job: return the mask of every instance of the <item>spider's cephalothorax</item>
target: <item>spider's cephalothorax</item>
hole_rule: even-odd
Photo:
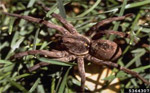
[[[30,16],[24,16],[16,14],[12,14],[4,12],[3,13],[3,14],[20,18],[33,22],[37,23],[42,24],[50,28],[56,29],[58,31],[63,35],[60,35],[62,40],[62,45],[65,46],[65,49],[60,51],[61,50],[54,50],[50,51],[46,50],[32,50],[19,53],[14,55],[13,58],[19,58],[23,56],[36,54],[45,55],[48,57],[49,57],[56,60],[67,62],[78,59],[77,60],[79,74],[81,77],[81,91],[84,91],[84,86],[86,78],[85,74],[84,63],[84,59],[94,63],[94,64],[103,65],[111,67],[114,67],[127,73],[132,75],[133,76],[138,78],[144,82],[146,84],[150,84],[149,82],[142,77],[137,73],[121,66],[111,61],[117,59],[121,54],[121,50],[115,42],[108,40],[103,40],[99,39],[97,40],[93,40],[89,38],[86,36],[79,34],[72,24],[71,24],[59,15],[54,13],[50,14],[53,15],[51,16],[59,20],[64,26],[65,27],[60,26],[39,18],[35,18]],[[121,32],[114,31],[110,30],[99,31],[99,29],[98,28],[113,21],[122,20],[123,20],[127,17],[132,16],[132,14],[127,14],[127,15],[119,17],[115,17],[104,20],[99,22],[95,25],[90,28],[88,32],[100,31],[98,33],[101,37],[101,34],[113,34],[118,35],[121,37],[125,37],[126,35],[125,33]],[[50,64],[45,62],[41,62],[30,68],[29,67],[29,71],[32,71],[37,69],[43,66],[49,65]],[[42,5],[41,5],[44,9],[45,11],[49,11],[49,8],[45,7]]]
[[[91,40],[86,37],[82,35],[78,34],[75,35],[67,36],[63,36],[62,41],[63,39],[63,43],[62,44],[66,47],[68,52],[75,55],[81,56],[86,54],[89,53],[90,41]]]

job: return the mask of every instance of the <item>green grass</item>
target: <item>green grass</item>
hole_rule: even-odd
[[[6,16],[1,13],[2,11],[6,10],[10,13],[16,13],[24,15],[28,15],[48,20],[58,25],[61,25],[60,22],[50,16],[50,14],[54,12],[58,13],[72,23],[81,34],[83,34],[93,25],[98,21],[111,17],[116,16],[120,16],[124,15],[128,13],[132,13],[135,15],[131,18],[127,18],[125,21],[117,22],[112,22],[114,23],[106,28],[111,29],[128,33],[130,32],[131,38],[126,38],[122,39],[118,37],[113,35],[109,37],[104,35],[104,39],[117,40],[117,42],[122,49],[123,53],[122,55],[116,62],[121,65],[137,72],[146,79],[150,81],[150,71],[149,60],[150,46],[143,46],[146,45],[150,45],[150,24],[149,20],[150,10],[150,0],[123,0],[123,2],[119,2],[118,0],[98,0],[92,4],[91,4],[85,0],[63,0],[65,1],[57,0],[39,0],[43,3],[48,7],[52,9],[46,13],[41,7],[36,4],[37,0],[1,0],[0,2],[2,2],[0,6],[4,5],[6,7],[0,7],[0,62],[0,92],[37,92],[41,93],[52,92],[60,93],[67,92],[69,93],[74,92],[79,89],[79,84],[78,80],[74,77],[73,73],[73,67],[77,65],[76,63],[67,63],[53,60],[49,58],[41,57],[37,56],[27,56],[17,60],[11,60],[10,57],[15,54],[19,52],[30,50],[39,49],[51,50],[52,49],[51,45],[53,44],[52,38],[55,33],[58,33],[54,29],[46,28],[45,26],[25,21],[25,20],[12,17]],[[118,72],[116,76],[112,75],[104,79],[111,81],[116,77],[120,78],[121,93],[126,88],[141,88],[141,86],[146,88],[150,88],[149,86],[143,84],[140,80],[133,77],[121,71],[117,71],[116,69],[113,69],[114,72]],[[31,73],[29,73],[26,69],[32,66],[41,61],[47,62],[51,64],[51,65],[47,67],[43,67]],[[75,13],[72,9],[76,7],[79,8],[79,13]],[[145,22],[139,25],[139,21],[143,21]],[[137,39],[137,44],[132,40]],[[122,41],[122,40],[126,43],[118,43]],[[77,7],[74,3],[78,3]]]

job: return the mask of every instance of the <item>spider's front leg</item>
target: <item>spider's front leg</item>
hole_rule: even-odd
[[[81,78],[81,92],[84,92],[84,88],[86,79],[85,73],[84,62],[84,58],[83,57],[79,57],[77,58],[78,68],[79,74]]]
[[[150,82],[146,80],[136,72],[135,71],[131,71],[131,70],[121,66],[117,64],[110,61],[104,61],[94,57],[90,55],[87,55],[86,58],[87,60],[94,63],[95,64],[100,65],[104,65],[110,67],[114,67],[129,74],[139,79],[145,83],[146,84],[150,85]]]
[[[55,13],[52,13],[51,16],[57,19],[66,27],[69,32],[73,34],[77,34],[78,33],[74,26],[66,20],[60,15]],[[50,11],[50,8],[45,6],[45,5],[40,2],[37,2],[37,4],[43,8],[46,12]]]
[[[55,60],[66,62],[68,62],[77,58],[73,55],[70,55],[68,52],[64,51],[52,50],[54,51],[42,50],[31,50],[27,51],[16,54],[10,58],[17,59],[15,58],[20,58],[24,56],[31,55],[35,55],[36,54],[43,55],[49,57],[50,57]],[[41,62],[37,64],[32,67],[29,68],[29,72],[31,72],[41,67],[49,65],[51,63]]]
[[[29,68],[29,72],[35,71],[36,70],[40,68],[41,67],[50,65],[50,63],[45,62],[41,62]],[[52,59],[55,60],[64,62],[68,62],[76,59],[77,58],[73,55],[69,55],[61,58]]]
[[[37,54],[42,55],[53,58],[58,58],[58,60],[67,61],[70,59],[73,60],[69,57],[67,58],[64,57],[69,56],[69,53],[65,51],[59,51],[55,50],[51,51],[45,50],[28,50],[30,51],[21,52],[16,54],[11,57],[11,59],[15,59],[20,58],[24,56],[30,55],[34,55]],[[41,62],[37,64],[32,67],[29,68],[29,72],[31,72],[43,66],[46,66],[50,64],[45,62]]]
[[[37,23],[42,24],[50,28],[56,29],[57,30],[63,34],[64,35],[68,35],[71,33],[69,32],[68,31],[68,30],[60,26],[54,24],[45,20],[38,18],[33,18],[35,17],[21,15],[12,13],[2,12],[2,13],[6,15],[15,17],[23,19],[28,21]]]
[[[65,51],[60,51],[54,50],[50,51],[46,50],[30,50],[28,51],[23,52],[19,53],[18,53],[12,56],[11,59],[21,58],[21,57],[29,55],[36,55],[34,54],[44,55],[44,56],[57,58],[64,57],[69,55],[69,53]]]

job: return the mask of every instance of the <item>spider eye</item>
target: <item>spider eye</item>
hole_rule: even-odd
[[[91,47],[86,43],[84,43],[84,46],[88,48]]]
[[[88,44],[84,43],[85,46],[88,46]]]

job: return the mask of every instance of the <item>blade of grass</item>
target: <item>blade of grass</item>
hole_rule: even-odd
[[[120,11],[118,16],[123,16],[125,9],[125,5],[127,4],[127,0],[124,0],[122,6],[121,10]],[[117,31],[119,27],[120,23],[121,22],[116,22],[113,28],[114,31]],[[116,36],[112,35],[109,37],[109,40],[113,40],[115,37]]]
[[[24,25],[27,21],[23,19],[21,19],[19,23],[19,27],[21,27],[21,29],[25,27]],[[26,11],[22,14],[24,15],[28,15],[30,11]]]
[[[51,93],[55,93],[55,78],[53,76],[51,86]]]
[[[28,92],[31,93],[33,93],[37,87],[40,82],[40,78],[38,78],[33,85]]]
[[[9,46],[9,42],[5,42],[1,44],[0,42],[0,51],[4,48],[8,46]]]
[[[134,78],[132,79],[131,80],[132,84],[136,87],[138,86],[137,82]]]
[[[109,2],[113,3],[115,6],[115,4],[118,5],[119,3],[117,1],[113,0],[109,0]]]
[[[28,93],[28,91],[21,85],[14,81],[9,79],[8,81],[9,81],[11,85],[15,87],[21,91],[25,93]]]
[[[56,89],[57,92],[58,90],[62,80],[63,68],[64,67],[61,67],[59,80],[58,81],[55,89]]]
[[[11,42],[10,48],[11,46],[12,50],[14,45],[15,47],[15,44],[19,36],[19,32],[16,31]]]
[[[135,66],[138,67],[142,65],[141,59],[139,58],[138,57],[135,63]],[[137,56],[139,54],[133,54],[133,56]]]
[[[140,17],[141,17],[141,12],[143,11],[139,11],[135,19],[132,24],[131,29],[132,31],[134,29],[137,24]]]
[[[12,80],[17,80],[23,78],[24,78],[31,75],[32,74],[24,73],[26,74],[19,75],[15,77],[12,78]]]
[[[125,88],[129,88],[129,87],[131,84],[131,82],[128,82],[125,87]]]
[[[12,70],[14,66],[14,64],[9,64],[11,65],[5,65],[2,69],[1,67],[0,71],[4,72],[8,72],[12,71]]]
[[[14,37],[12,42],[11,42],[11,50],[8,53],[6,57],[5,60],[7,60],[12,54],[15,51],[16,48],[19,48],[20,44],[22,43],[25,37],[20,37],[19,39],[18,37]],[[18,40],[17,39],[18,39]],[[17,41],[16,40],[17,40]]]
[[[27,8],[29,8],[33,6],[36,0],[30,0],[30,1],[27,6]]]
[[[27,8],[29,8],[33,6],[36,0],[30,0],[27,6]],[[22,18],[19,24],[19,25],[21,28],[21,29],[25,27],[23,25],[27,22],[24,20]],[[25,11],[23,15],[28,15],[30,12],[31,11]]]
[[[83,17],[89,13],[95,8],[96,8],[101,1],[102,0],[97,0],[95,4],[90,8],[81,14],[76,17]]]
[[[73,77],[71,76],[69,76],[68,79],[71,79],[72,83],[80,87],[81,86],[81,82]]]
[[[57,3],[53,5],[48,12],[47,11],[46,17],[50,17],[51,14],[57,11],[58,11],[57,4]],[[68,3],[64,3],[63,6],[69,3],[68,1]]]
[[[125,8],[125,9],[129,9],[139,7],[146,5],[150,3],[150,0],[143,0],[145,1],[131,3],[126,5]],[[123,7],[121,6],[117,6],[114,8],[107,11],[111,11],[116,12],[120,9],[119,8]]]
[[[7,92],[8,88],[12,85],[10,84],[6,84],[6,81],[3,88],[3,92]]]
[[[146,53],[147,52],[143,49],[136,55],[138,56],[135,56],[129,63],[128,61],[128,65],[127,63],[125,67],[127,68],[131,66],[135,61]]]
[[[46,17],[48,17],[55,11],[57,11],[57,4],[54,4],[48,12],[47,11]]]
[[[127,0],[124,0],[122,6],[121,10],[120,11],[118,16],[123,16],[125,9],[126,3],[127,5]],[[120,22],[116,22],[114,27],[113,30],[116,31],[117,31],[120,24]]]
[[[124,7],[127,9],[138,7],[149,4],[150,2],[150,0],[143,0],[143,1],[131,3],[132,4],[128,4]]]
[[[7,60],[1,60],[0,58],[0,63],[7,64],[11,64],[13,63]]]
[[[65,74],[65,75],[59,88],[58,93],[63,93],[64,92],[67,81],[67,79],[69,72],[72,67],[69,67],[66,73]]]
[[[59,9],[60,13],[60,15],[64,18],[66,18],[66,14],[65,9],[63,4],[63,0],[55,0],[57,1],[57,5]]]
[[[150,65],[146,65],[148,66],[144,66],[132,69],[133,71],[140,72],[147,69],[150,69]]]
[[[132,45],[134,41],[134,37],[137,36],[138,32],[137,34],[135,34],[134,29],[137,24],[140,17],[141,17],[141,12],[143,11],[140,10],[132,24],[130,33],[131,35],[132,36],[130,41],[129,44]]]
[[[49,45],[52,41],[48,42],[48,44],[45,40],[42,44],[42,47],[41,45],[40,50],[44,49],[45,47]]]
[[[8,32],[10,36],[13,30],[13,26],[15,21],[15,18],[11,18],[9,26],[9,29]]]
[[[0,76],[0,83],[6,82],[6,79],[5,78],[9,76],[11,73],[11,72],[2,73],[1,71]]]
[[[38,37],[39,31],[42,29],[38,28],[35,34],[34,40],[33,43],[33,50],[36,50],[36,45],[37,41],[36,43]]]
[[[44,89],[43,85],[38,85],[37,92],[38,93],[46,93]]]

